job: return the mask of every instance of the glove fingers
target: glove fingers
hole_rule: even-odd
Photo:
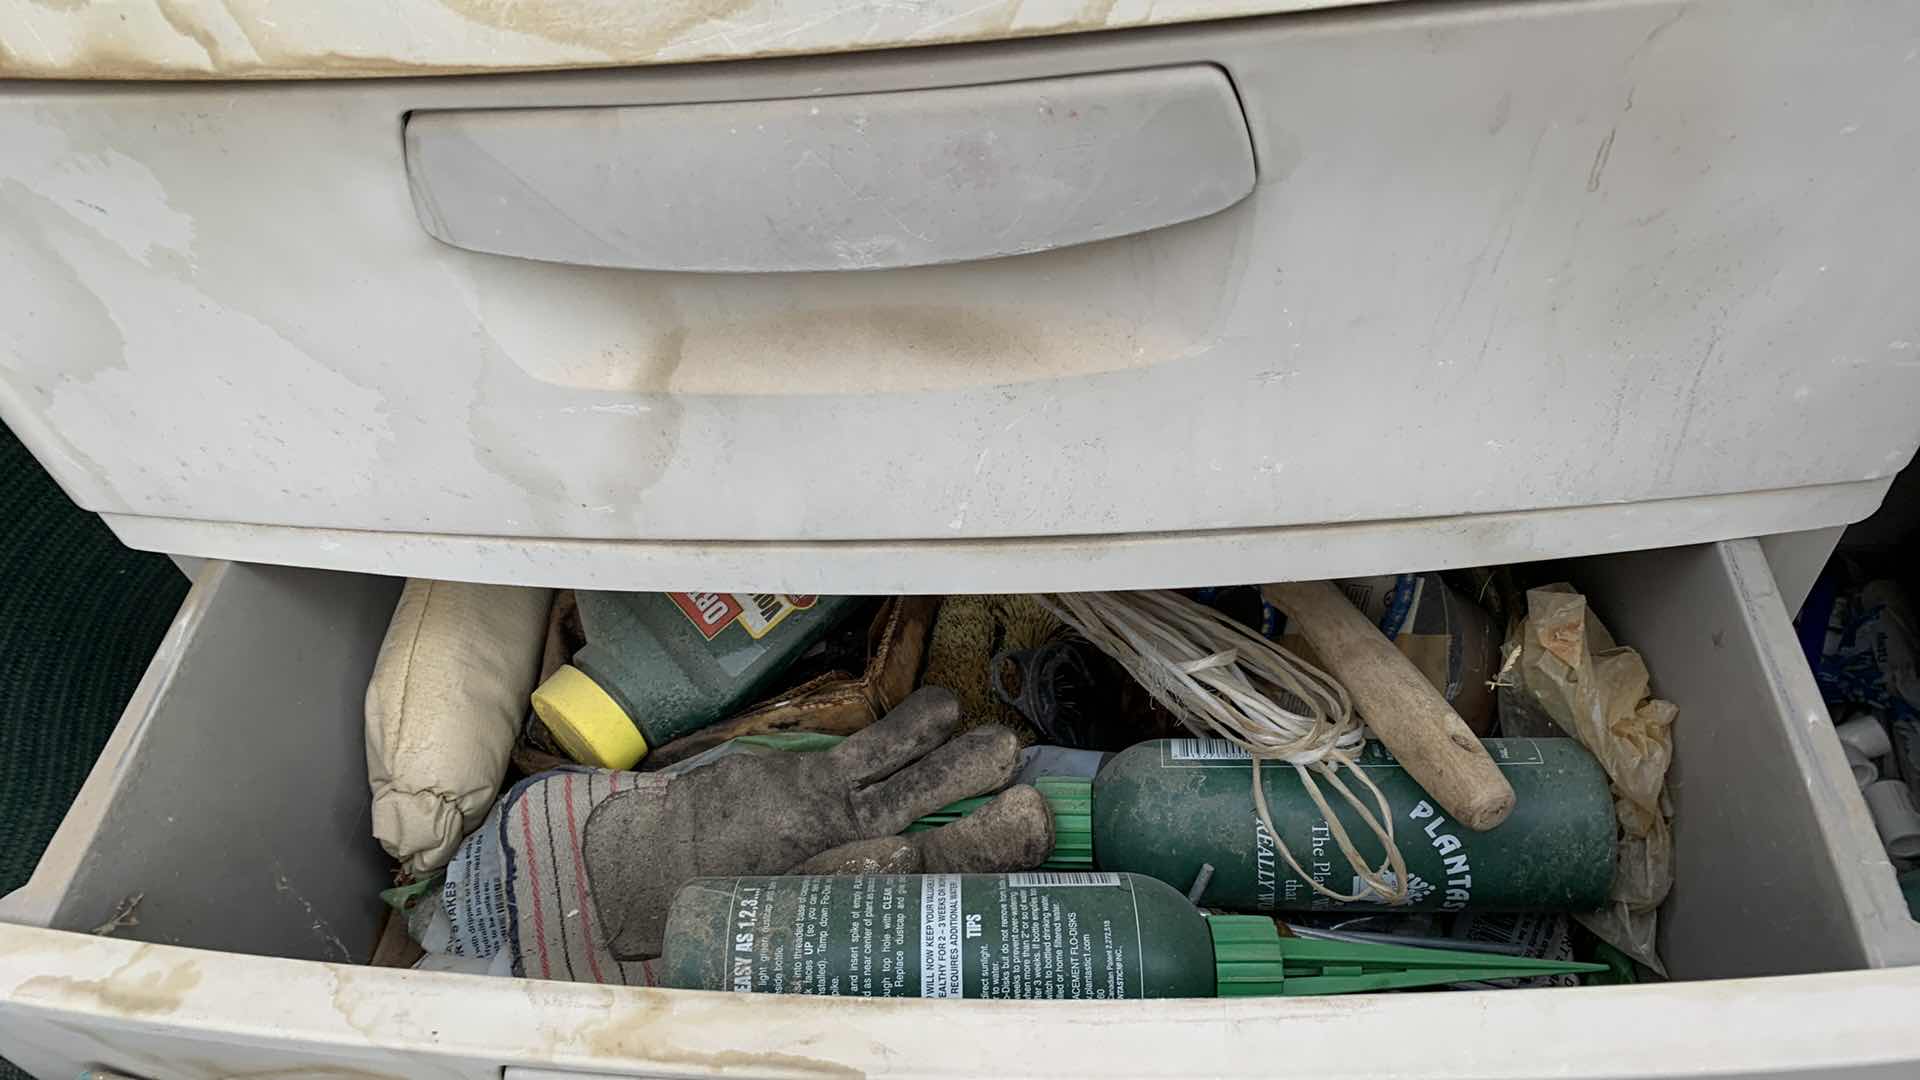
[[[1043,863],[1052,853],[1054,838],[1052,813],[1043,795],[1032,786],[1021,785],[1006,790],[973,813],[943,827],[907,836],[883,836],[844,844],[810,858],[787,872],[796,875],[853,875],[937,873],[1002,873],[1031,869]]]
[[[951,691],[937,687],[925,687],[913,693],[883,717],[827,752],[835,768],[854,788],[887,777],[927,754],[951,735],[960,718],[958,701]]]
[[[1051,857],[1054,840],[1052,813],[1044,796],[1032,786],[1020,785],[1008,789],[971,814],[945,826],[909,837],[920,846],[919,873],[1002,873],[1033,869]]]
[[[1005,727],[989,726],[972,730],[934,748],[930,753],[880,782],[852,794],[856,827],[865,835],[885,835],[900,832],[915,819],[958,800],[993,791],[1008,784],[1019,770],[1019,746],[1017,737]]]
[[[921,852],[913,837],[886,836],[856,841],[836,847],[806,860],[787,872],[794,875],[851,875],[914,874],[923,872]]]

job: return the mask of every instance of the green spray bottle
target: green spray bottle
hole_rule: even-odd
[[[1356,761],[1384,794],[1393,813],[1394,836],[1409,870],[1409,897],[1403,905],[1333,901],[1290,871],[1252,805],[1251,760],[1243,749],[1221,739],[1168,739],[1136,744],[1107,761],[1094,779],[1047,777],[1037,784],[1054,809],[1056,843],[1049,869],[1091,869],[1145,874],[1187,891],[1212,867],[1198,901],[1204,907],[1253,912],[1337,910],[1438,911],[1587,911],[1606,906],[1614,870],[1615,820],[1607,777],[1593,756],[1572,739],[1490,739],[1482,742],[1517,794],[1516,808],[1506,822],[1488,832],[1473,832],[1452,823],[1379,742],[1368,742]],[[1323,815],[1290,765],[1266,762],[1260,773],[1272,822],[1303,869],[1334,892],[1359,892]],[[1372,866],[1380,866],[1385,850],[1343,799],[1327,796],[1356,847]],[[909,831],[940,826],[985,801],[968,799],[914,824]]]
[[[1271,917],[1203,914],[1168,884],[1135,874],[1038,872],[1017,874],[719,878],[695,880],[678,893],[670,909],[663,955],[654,972],[672,988],[863,997],[1041,999],[1101,999],[1301,995],[1397,989],[1475,980],[1601,970],[1604,966],[1402,946],[1281,938]]]

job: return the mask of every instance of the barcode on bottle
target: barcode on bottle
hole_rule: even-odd
[[[1117,873],[1050,872],[1026,872],[1007,875],[1011,887],[1062,887],[1117,886],[1122,884],[1121,876]]]
[[[1249,752],[1236,744],[1220,739],[1182,738],[1170,740],[1169,759],[1176,761],[1244,761],[1250,758]]]
[[[733,598],[740,606],[739,625],[752,637],[759,640],[799,607],[786,594],[733,594]]]

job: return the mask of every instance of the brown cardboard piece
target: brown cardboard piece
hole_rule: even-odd
[[[1382,630],[1431,683],[1478,736],[1489,736],[1495,717],[1495,698],[1491,683],[1500,667],[1499,641],[1492,617],[1480,606],[1443,582],[1438,574],[1425,573],[1339,580],[1337,584],[1361,612]],[[1314,663],[1320,662],[1302,637],[1289,631],[1280,638],[1280,645]],[[1386,617],[1390,607],[1399,614],[1391,621]]]

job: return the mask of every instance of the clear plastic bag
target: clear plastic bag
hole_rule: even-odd
[[[1591,750],[1609,776],[1614,796],[1618,830],[1612,902],[1602,911],[1575,916],[1597,936],[1663,976],[1666,971],[1655,950],[1656,915],[1673,882],[1672,808],[1665,795],[1665,778],[1672,756],[1672,726],[1679,711],[1673,703],[1650,697],[1650,673],[1635,649],[1619,646],[1571,585],[1557,584],[1527,591],[1527,616],[1507,643],[1501,679],[1504,726],[1511,714],[1517,728],[1544,719]]]

